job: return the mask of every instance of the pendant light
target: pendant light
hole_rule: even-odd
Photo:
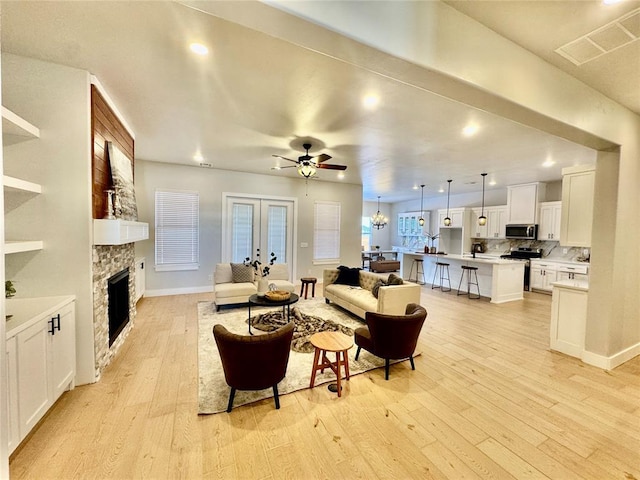
[[[424,226],[425,222],[425,220],[423,216],[423,200],[424,184],[422,184],[421,187],[421,204],[420,217],[418,221],[418,222],[421,227]]]
[[[385,227],[387,223],[387,219],[380,211],[380,196],[378,196],[378,209],[376,214],[372,216],[372,226],[377,229],[381,229]]]
[[[450,188],[452,180],[450,178],[448,181],[447,179],[448,185],[447,206],[447,214],[443,222],[445,227],[446,226],[450,226],[452,222],[450,217],[449,216],[449,208],[450,192]]]
[[[482,226],[486,225],[487,221],[487,217],[484,214],[485,189],[485,178],[487,174],[488,173],[482,173],[482,204],[481,215],[478,219],[478,223],[481,227]]]

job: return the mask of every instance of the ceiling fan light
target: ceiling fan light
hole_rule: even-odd
[[[298,173],[305,178],[309,178],[315,175],[316,173],[316,169],[314,165],[308,164],[303,164],[298,167]]]

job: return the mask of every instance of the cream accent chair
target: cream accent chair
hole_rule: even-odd
[[[214,285],[215,301],[217,312],[223,306],[238,304],[247,304],[249,297],[257,292],[257,279],[252,282],[248,282],[234,283],[232,271],[230,263],[218,263],[214,273]],[[289,281],[288,264],[274,264],[269,266],[270,270],[267,280],[269,284],[274,283],[278,290],[283,290],[291,292],[295,291],[295,285]]]

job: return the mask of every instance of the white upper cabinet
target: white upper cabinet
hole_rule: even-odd
[[[482,226],[478,224],[478,219],[483,213],[481,208],[472,208],[471,210],[470,233],[473,238],[488,238],[488,226],[489,222]],[[488,218],[488,208],[485,208],[484,215]]]
[[[590,247],[591,243],[594,197],[595,173],[595,166],[577,166],[563,169],[561,227],[560,236],[560,245],[567,246]]]
[[[438,228],[468,228],[468,221],[470,218],[471,210],[463,208],[450,208],[448,211],[449,218],[451,219],[451,225],[447,227],[444,224],[444,220],[447,215],[447,210],[445,209],[438,210]]]
[[[546,189],[546,185],[542,183],[532,183],[527,184],[508,186],[507,198],[508,214],[507,224],[536,224],[538,220],[538,203],[545,199]]]
[[[508,207],[506,206],[499,206],[491,207],[486,214],[487,218],[487,238],[505,238],[508,212]]]
[[[540,221],[538,233],[538,240],[553,240],[560,241],[562,202],[558,201],[555,202],[545,202],[540,204],[540,215],[539,219]]]

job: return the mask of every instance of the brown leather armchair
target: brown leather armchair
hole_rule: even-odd
[[[226,382],[231,388],[228,405],[227,412],[231,411],[236,390],[261,390],[272,386],[276,409],[280,408],[277,384],[285,377],[294,329],[294,323],[290,322],[276,331],[261,335],[251,336],[240,335],[230,332],[222,325],[218,324],[213,327],[213,334],[220,354]]]
[[[407,305],[405,315],[391,315],[372,312],[366,312],[365,319],[367,326],[355,329],[355,342],[358,347],[355,358],[357,362],[361,347],[377,356],[385,359],[385,379],[388,380],[390,360],[409,359],[413,370],[415,370],[413,356],[419,335],[427,315],[426,309],[420,305],[413,303]]]

